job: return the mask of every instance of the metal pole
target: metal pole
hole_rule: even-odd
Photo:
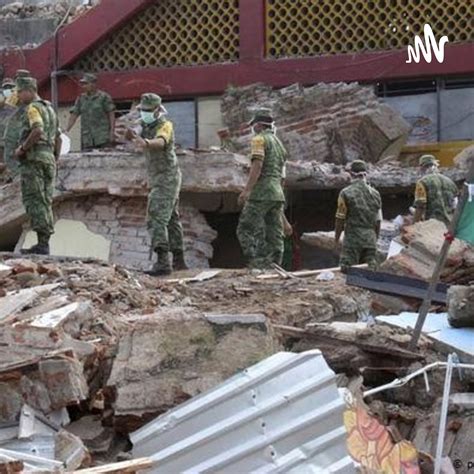
[[[435,461],[434,474],[440,474],[441,468],[441,460],[443,453],[444,441],[446,428],[449,399],[452,378],[453,366],[453,354],[449,354],[448,358],[446,374],[444,387],[442,403],[440,415],[440,420],[438,434],[436,454]]]
[[[421,306],[412,339],[410,342],[409,349],[413,351],[416,349],[419,338],[430,307],[432,299],[447,257],[458,224],[464,207],[467,201],[469,193],[468,189],[463,189],[462,193],[450,224],[442,247],[431,278],[426,296]],[[468,182],[472,182],[474,178],[474,160],[471,164],[468,174]]]

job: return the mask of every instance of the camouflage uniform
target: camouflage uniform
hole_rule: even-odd
[[[110,95],[102,91],[98,91],[91,95],[85,93],[80,95],[77,99],[74,106],[70,112],[78,116],[82,116],[81,121],[81,145],[82,149],[99,148],[110,144],[110,137],[111,133],[110,126],[109,114],[115,110],[115,106]]]
[[[345,221],[344,238],[340,259],[340,264],[341,270],[345,271],[352,266],[363,263],[367,263],[372,270],[377,267],[376,255],[376,245],[377,241],[376,228],[377,222],[381,220],[381,197],[378,191],[366,183],[365,179],[359,177],[350,185],[342,190],[339,195],[336,217],[337,218]]]
[[[172,254],[183,253],[183,232],[179,217],[179,196],[181,185],[181,175],[175,151],[175,141],[172,121],[161,118],[149,125],[143,124],[142,138],[149,139],[163,138],[166,143],[165,148],[160,150],[146,150],[146,154],[150,192],[148,198],[148,226],[152,240],[152,248],[155,250],[159,249],[167,252],[171,250]]]
[[[271,130],[266,130],[253,137],[251,145],[251,154],[252,160],[263,160],[263,163],[260,176],[249,197],[241,213],[237,230],[237,235],[244,254],[250,267],[257,268],[267,268],[272,263],[281,264],[284,250],[284,241],[282,215],[285,199],[282,187],[282,175],[287,153],[282,143]]]
[[[436,172],[433,172],[425,176],[418,181],[416,185],[414,206],[419,209],[423,208],[426,220],[433,218],[442,221],[448,226],[452,216],[453,204],[458,193],[458,190],[454,182],[449,178]],[[420,158],[420,164],[422,167],[438,165],[435,157],[431,155],[425,155]]]
[[[11,169],[11,165],[10,163],[11,157],[10,153],[5,153],[5,132],[9,121],[12,116],[15,112],[15,108],[8,105],[5,103],[2,105],[0,105],[0,152],[3,159],[7,165],[8,168]]]
[[[38,98],[26,107],[22,118],[21,143],[25,140],[33,128],[41,128],[43,132],[41,139],[27,151],[26,155],[20,162],[22,200],[27,214],[30,219],[32,228],[38,235],[38,244],[47,245],[50,236],[54,231],[54,224],[52,208],[54,185],[56,174],[56,165],[54,152],[55,142],[59,132],[57,115],[49,102],[42,100]]]

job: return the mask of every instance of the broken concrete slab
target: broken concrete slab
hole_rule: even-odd
[[[267,322],[267,317],[263,314],[230,314],[208,313],[204,313],[204,317],[212,324],[222,325],[235,324],[261,324],[265,325]]]
[[[27,323],[33,327],[54,330],[63,329],[65,333],[69,334],[74,337],[78,337],[82,325],[86,322],[91,320],[93,316],[92,311],[92,305],[90,301],[86,301],[84,302],[75,302],[68,305],[37,316]]]
[[[112,446],[114,435],[114,430],[110,427],[103,426],[102,420],[101,416],[93,415],[87,415],[72,423],[66,428],[68,432],[73,434],[82,440],[82,441],[92,454],[104,454],[108,452]]]
[[[251,362],[260,360],[273,352],[277,346],[270,334],[268,324],[258,317],[258,322],[251,321],[243,322],[229,321],[218,325],[212,324],[199,312],[191,308],[170,308],[145,317],[133,318],[133,323],[127,334],[122,337],[119,343],[119,347],[107,385],[116,389],[115,413],[118,420],[123,419],[123,428],[127,431],[142,424],[152,414],[162,413],[171,407],[214,386],[237,371],[242,369]]]
[[[61,461],[65,467],[66,472],[76,471],[77,469],[89,466],[91,461],[90,453],[80,438],[65,430],[61,430],[55,437],[55,449],[54,453],[55,459]]]
[[[467,410],[474,410],[474,393],[471,392],[467,393],[455,393],[450,396],[449,401],[450,405],[454,405],[463,408]]]
[[[26,289],[16,292],[8,293],[6,297],[0,298],[0,323],[4,323],[9,318],[13,316],[24,308],[32,303],[39,295],[46,294],[50,292],[59,286],[59,284],[49,284]]]

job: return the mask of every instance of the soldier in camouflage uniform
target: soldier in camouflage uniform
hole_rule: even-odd
[[[268,268],[273,262],[281,266],[284,248],[283,222],[282,217],[285,199],[282,185],[283,171],[287,155],[285,148],[273,131],[273,118],[270,109],[261,109],[256,111],[255,115],[250,123],[253,127],[255,134],[251,142],[251,169],[246,187],[239,197],[239,204],[244,206],[239,221],[237,232],[238,238],[249,267],[262,269]]]
[[[33,230],[37,233],[38,243],[31,248],[24,250],[24,253],[49,254],[49,240],[54,230],[52,207],[54,184],[56,173],[56,160],[59,154],[61,144],[57,116],[50,103],[38,98],[36,80],[32,78],[18,78],[17,83],[17,91],[20,102],[25,107],[22,119],[20,145],[14,153],[20,164],[22,200]]]
[[[79,116],[81,116],[81,148],[84,150],[104,147],[113,144],[114,140],[115,118],[115,106],[110,95],[97,89],[97,77],[93,74],[85,74],[80,82],[85,92],[79,96],[70,112],[70,116],[66,131],[67,134],[73,127]]]
[[[25,107],[19,100],[16,82],[22,78],[31,77],[29,70],[20,69],[15,72],[15,81],[14,85],[6,90],[7,96],[6,104],[14,108],[14,112],[10,118],[5,129],[4,136],[4,160],[11,178],[13,178],[19,174],[19,167],[18,162],[15,156],[15,152],[20,142],[20,136],[22,124],[22,118]]]
[[[5,161],[4,151],[5,147],[5,141],[4,136],[7,125],[11,117],[15,111],[14,107],[6,103],[7,98],[11,93],[12,89],[15,87],[15,83],[10,78],[5,78],[2,82],[2,87],[0,90],[0,154],[1,160]]]
[[[336,217],[335,242],[338,246],[342,231],[344,231],[344,239],[340,259],[341,272],[346,272],[349,267],[359,264],[367,263],[370,269],[375,269],[377,265],[376,254],[376,245],[379,234],[382,217],[381,204],[381,197],[378,191],[367,183],[366,178],[367,167],[365,161],[357,160],[350,164],[350,171],[353,183],[342,190],[339,195]]]
[[[184,259],[183,231],[179,216],[179,196],[181,185],[181,175],[175,150],[175,141],[173,123],[165,118],[165,111],[160,96],[152,93],[146,93],[141,96],[141,101],[138,107],[140,111],[142,128],[141,137],[131,130],[127,132],[128,139],[133,139],[138,148],[144,151],[146,156],[150,192],[148,198],[148,227],[151,235],[152,247],[157,255],[157,261],[149,274],[156,276],[171,274],[172,269],[169,258],[169,250],[173,255],[173,270],[182,270],[187,268]]]
[[[456,204],[456,198],[458,194],[458,190],[454,182],[449,178],[438,172],[438,163],[435,157],[431,155],[423,155],[420,159],[420,163],[421,172],[425,175],[416,183],[415,198],[415,222],[431,219],[436,219],[441,221],[448,225],[451,219],[453,210]]]

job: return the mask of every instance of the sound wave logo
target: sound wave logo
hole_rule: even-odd
[[[424,43],[419,35],[415,35],[414,46],[408,45],[408,59],[405,63],[412,63],[412,61],[419,64],[422,55],[427,63],[431,63],[432,59],[432,53],[434,53],[435,58],[439,63],[443,63],[444,59],[444,50],[445,44],[449,42],[448,36],[443,36],[440,40],[438,44],[430,24],[424,24]]]

